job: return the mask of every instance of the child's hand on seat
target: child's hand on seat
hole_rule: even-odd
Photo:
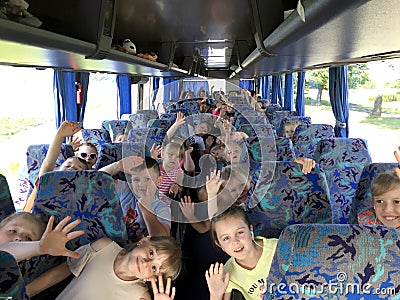
[[[84,234],[84,230],[70,232],[80,223],[80,220],[78,219],[68,224],[67,223],[71,220],[70,216],[65,217],[53,230],[54,216],[51,216],[49,220],[45,231],[39,243],[39,249],[42,254],[47,254],[55,256],[68,256],[74,258],[79,258],[79,254],[75,252],[68,250],[65,246],[66,243],[71,240]]]

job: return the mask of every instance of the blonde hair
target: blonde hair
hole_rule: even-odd
[[[44,223],[42,221],[40,216],[27,212],[17,212],[8,216],[0,222],[0,229],[13,220],[19,218],[24,219],[29,222],[33,224],[32,225],[37,227],[39,231],[39,236],[34,238],[33,240],[39,240],[41,237],[45,229]]]
[[[400,187],[400,180],[395,173],[390,173],[386,172],[388,173],[382,173],[377,176],[373,181],[371,189],[371,193],[373,197],[374,198],[394,189]]]
[[[140,245],[150,245],[154,247],[156,251],[157,255],[164,255],[167,257],[160,268],[163,275],[168,278],[169,276],[173,281],[178,277],[180,272],[182,268],[182,254],[181,247],[173,237],[167,236],[152,236],[149,240],[145,240],[141,243],[134,243],[129,246],[124,254],[128,253],[135,248]]]

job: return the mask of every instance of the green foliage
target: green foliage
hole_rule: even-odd
[[[355,89],[359,87],[372,86],[373,84],[370,79],[369,76],[368,72],[369,68],[368,68],[367,64],[363,63],[364,64],[354,64],[348,65],[348,85],[349,89]]]
[[[392,94],[385,94],[383,95],[382,96],[382,101],[385,102],[391,102],[398,101],[399,97],[399,96]],[[375,100],[377,96],[373,96],[368,98],[369,101],[375,101]]]
[[[385,83],[384,87],[387,88],[395,88],[400,89],[400,79],[397,79],[393,81],[389,81]]]
[[[23,131],[28,129],[30,127],[37,125],[35,119],[33,118],[11,118],[6,116],[0,119],[0,141],[7,139]]]
[[[329,73],[327,68],[323,69],[315,70],[309,72],[308,75],[308,83],[310,87],[314,87],[319,89],[323,89],[327,90],[328,88],[329,77]]]

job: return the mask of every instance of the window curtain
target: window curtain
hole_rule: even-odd
[[[305,101],[304,97],[305,79],[305,72],[298,72],[297,75],[297,84],[296,103],[296,111],[298,116],[304,116],[305,114]]]
[[[53,89],[56,112],[55,113],[56,126],[58,129],[63,121],[68,120],[77,122],[78,120],[76,98],[75,73],[72,71],[55,70],[53,80]]]
[[[163,78],[164,94],[164,103],[167,103],[174,99],[178,99],[179,97],[179,81],[178,79],[168,78]]]
[[[131,114],[132,112],[131,88],[131,79],[129,75],[117,75],[118,97],[119,95],[119,108],[120,106],[119,114],[120,118],[123,114]]]
[[[288,109],[289,111],[293,111],[294,104],[293,93],[293,74],[291,73],[287,73],[289,74],[285,74],[285,86],[284,95],[284,107]]]
[[[348,122],[349,115],[348,92],[348,70],[347,66],[337,66],[329,68],[329,90],[330,100],[333,112],[336,119],[336,124],[334,129],[336,137],[348,137],[349,133]]]
[[[87,102],[87,96],[89,84],[89,81],[90,73],[86,72],[76,72],[75,74],[75,78],[76,82],[81,84],[82,85],[81,96],[81,102],[77,104],[77,111],[78,121],[83,123],[84,119],[85,110]]]
[[[270,76],[264,76],[260,78],[259,79],[258,85],[259,89],[258,94],[260,94],[263,100],[264,99],[269,100],[270,90]]]
[[[154,105],[157,95],[159,87],[160,78],[156,77],[152,77],[152,104],[151,102],[152,109],[155,109],[155,105]]]
[[[273,75],[272,78],[272,88],[271,103],[274,104],[278,104],[282,105],[282,91],[280,75]]]
[[[201,89],[205,90],[208,94],[210,94],[209,85],[208,81],[189,80],[184,80],[183,83],[183,91],[190,91],[194,92],[194,95],[198,95],[197,94]]]
[[[239,83],[239,87],[242,88],[246,89],[250,91],[250,90],[254,90],[254,80],[240,80]]]

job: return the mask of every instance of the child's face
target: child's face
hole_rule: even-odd
[[[130,258],[129,259],[130,264],[129,267],[133,275],[139,279],[150,279],[162,273],[162,268],[163,264],[167,258],[166,254],[158,255],[154,246],[153,246],[148,242],[144,242],[139,246],[133,249],[129,254]]]
[[[72,157],[71,157],[64,161],[64,163],[60,166],[60,170],[64,171],[65,170],[86,170],[86,166],[76,158]]]
[[[30,221],[22,217],[16,217],[5,224],[0,230],[0,245],[5,244],[3,243],[18,241],[18,242],[25,241],[32,241],[40,239],[40,229]]]
[[[123,134],[121,134],[117,136],[115,142],[123,142],[127,141],[127,135]]]
[[[220,148],[216,149],[211,149],[210,153],[216,160],[217,161],[222,161],[222,160],[224,156],[224,149]]]
[[[160,176],[152,169],[143,169],[131,175],[131,182],[132,190],[135,196],[140,199],[144,197],[149,195],[151,196],[155,195],[156,189],[159,184],[161,176]]]
[[[285,136],[289,138],[293,138],[293,135],[295,130],[297,126],[295,125],[286,125],[285,128]]]
[[[248,189],[246,183],[236,178],[233,177],[228,180],[226,187],[227,191],[228,190],[232,198],[235,199],[235,202],[240,204],[245,203],[247,199]]]
[[[162,150],[161,155],[162,163],[165,170],[167,171],[171,170],[175,168],[179,165],[179,149],[174,151],[174,150],[167,146],[166,148]]]
[[[79,149],[77,155],[87,161],[89,168],[89,170],[93,168],[93,167],[96,162],[98,154],[97,153],[97,149],[93,149],[93,147],[85,145],[82,145]]]
[[[218,242],[222,250],[230,256],[238,260],[244,259],[254,247],[252,242],[252,238],[251,233],[249,226],[245,223],[243,219],[235,216],[231,216],[217,222],[215,225],[215,231]]]
[[[379,196],[374,196],[374,202],[375,212],[378,219],[386,226],[397,228],[400,226],[400,186],[387,192]]]
[[[242,150],[240,146],[236,144],[230,144],[226,149],[226,160],[231,163],[231,164],[240,163]]]

